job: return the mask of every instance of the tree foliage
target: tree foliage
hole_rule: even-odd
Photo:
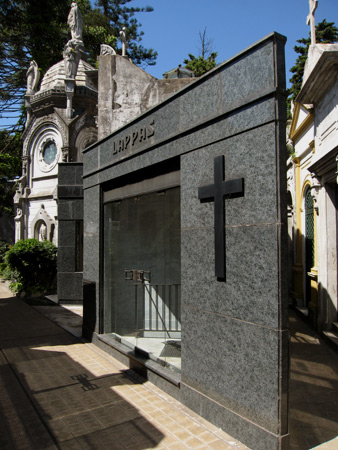
[[[61,59],[62,49],[67,36],[65,27],[67,23],[67,12],[69,4],[68,0],[50,0],[42,6],[40,0],[0,0],[0,113],[3,119],[13,114],[19,117],[22,111],[22,100],[26,85],[26,73],[30,60],[36,60],[42,72],[46,71],[49,67]]]
[[[201,56],[197,57],[191,54],[188,54],[189,58],[184,60],[185,67],[193,71],[196,77],[198,77],[202,75],[210,70],[216,66],[216,60],[217,54],[218,53],[214,52],[206,59]]]
[[[192,54],[188,53],[188,59],[185,59],[184,62],[186,68],[193,71],[196,77],[200,76],[212,69],[217,65],[216,60],[217,52],[213,52],[213,41],[207,37],[207,29],[205,26],[203,32],[199,31],[199,45],[198,50],[199,52],[197,57]]]
[[[311,44],[311,37],[309,32],[309,38],[303,38],[297,41],[300,45],[296,45],[294,48],[295,52],[299,55],[296,60],[295,65],[289,71],[294,74],[290,79],[291,87],[289,91],[292,102],[296,98],[301,88],[303,79],[305,63],[307,58],[309,47]],[[334,22],[326,22],[326,18],[324,20],[316,25],[316,43],[333,43],[338,41],[338,28],[334,24]]]
[[[15,179],[21,172],[21,152],[22,148],[21,133],[17,132],[13,134],[6,130],[0,130],[0,137],[1,146],[0,155],[0,216],[6,212],[9,216],[14,216],[13,203],[13,198],[16,186]]]

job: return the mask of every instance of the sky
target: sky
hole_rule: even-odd
[[[220,63],[230,58],[262,38],[275,31],[287,37],[287,41],[285,49],[286,61],[286,74],[287,82],[292,75],[288,70],[294,65],[297,55],[293,49],[297,40],[308,36],[310,28],[305,22],[309,13],[309,0],[235,0],[135,0],[129,4],[140,6],[148,5],[153,7],[154,11],[150,13],[139,13],[136,17],[141,24],[144,35],[142,41],[142,45],[147,48],[154,48],[158,53],[157,63],[154,67],[148,66],[146,71],[157,78],[162,78],[163,73],[176,67],[186,59],[190,53],[198,57],[199,45],[199,32],[203,32],[206,26],[207,37],[213,41],[213,50],[218,53],[216,61]],[[325,18],[329,22],[334,22],[338,27],[338,0],[319,0],[315,16],[316,24]]]
[[[189,53],[198,56],[200,45],[199,33],[206,29],[207,38],[212,41],[214,51],[218,53],[216,61],[220,63],[227,60],[262,38],[275,31],[287,37],[287,41],[285,49],[287,86],[292,75],[289,71],[294,64],[297,56],[293,49],[299,38],[308,37],[310,28],[306,23],[306,19],[309,12],[309,0],[239,0],[235,1],[225,0],[132,0],[127,6],[152,6],[155,10],[150,13],[137,13],[136,18],[142,25],[141,29],[144,33],[141,44],[147,48],[152,48],[158,52],[157,62],[155,66],[149,66],[144,69],[156,78],[161,78],[166,71],[176,68],[179,64],[183,65]],[[315,16],[316,24],[325,18],[329,22],[334,22],[338,27],[338,0],[319,0]],[[0,127],[6,126],[4,121],[0,119]]]

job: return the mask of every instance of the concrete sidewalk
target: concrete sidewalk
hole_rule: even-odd
[[[290,309],[289,316],[290,344],[290,384],[289,393],[290,415],[290,450],[306,450],[314,448],[322,450],[338,450],[338,355],[324,339],[321,335],[308,326],[294,311]]]
[[[0,449],[114,449],[197,449],[244,450],[245,446],[201,418],[95,346],[80,339],[82,319],[81,307],[77,305],[64,306],[43,303],[30,306],[23,301],[13,297],[4,283],[0,283]],[[290,450],[308,450],[312,448],[338,450],[338,361],[338,356],[325,341],[292,311],[290,311],[290,353],[291,357],[290,374]]]
[[[83,342],[43,315],[36,309],[11,295],[4,283],[0,283],[0,446],[2,450],[23,449],[131,449],[139,450],[156,448],[161,449],[198,449],[243,450],[247,448],[195,414],[151,384],[138,376],[92,344]]]

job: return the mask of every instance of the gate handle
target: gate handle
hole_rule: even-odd
[[[125,269],[125,280],[127,281],[129,280],[138,283],[151,282],[151,271],[147,271],[134,269]]]

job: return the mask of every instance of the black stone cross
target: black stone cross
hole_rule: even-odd
[[[205,186],[198,188],[198,198],[203,202],[214,201],[214,208],[215,258],[215,275],[219,281],[225,281],[225,216],[224,197],[236,197],[244,195],[244,179],[242,178],[224,181],[224,156],[222,155],[214,158],[214,184]]]

